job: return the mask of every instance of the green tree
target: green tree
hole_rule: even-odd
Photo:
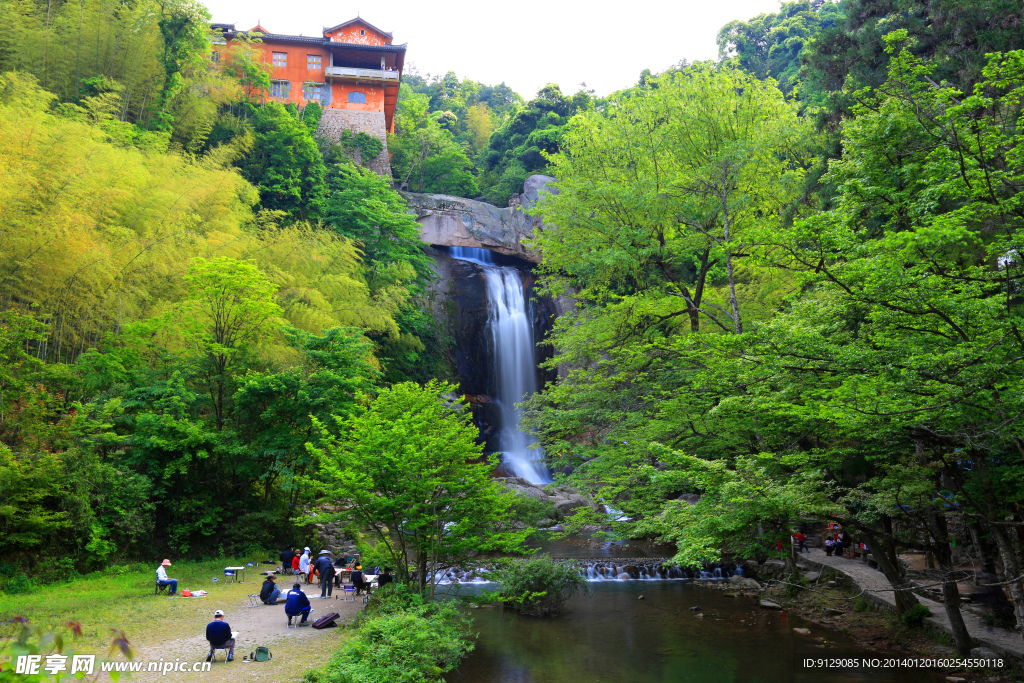
[[[218,430],[224,426],[235,376],[247,360],[245,356],[278,328],[281,310],[272,297],[277,287],[266,279],[265,275],[252,264],[225,257],[210,260],[195,258],[185,279],[187,294],[175,314],[185,339],[197,359],[201,374],[207,386]]]
[[[372,343],[358,330],[341,328],[329,329],[321,336],[290,328],[283,331],[290,345],[301,353],[303,365],[280,372],[251,372],[246,375],[234,397],[235,417],[241,436],[256,448],[264,463],[262,475],[265,501],[278,489],[288,492],[290,504],[299,502],[302,491],[296,484],[296,477],[307,476],[314,461],[305,447],[305,443],[318,443],[314,420],[331,427],[331,415],[347,416],[354,411],[357,397],[374,391],[379,372],[374,363]]]
[[[242,163],[243,175],[258,188],[263,207],[271,210],[282,211],[290,222],[309,219],[319,216],[326,191],[326,168],[318,147],[310,131],[296,115],[277,102],[270,102],[255,112],[251,119],[255,138],[252,148]]]
[[[443,568],[463,566],[480,553],[519,551],[531,530],[502,530],[500,525],[513,501],[491,477],[496,457],[483,458],[469,410],[447,398],[455,389],[454,385],[432,382],[424,386],[404,382],[382,390],[364,412],[349,419],[335,418],[342,433],[336,438],[321,424],[322,449],[318,449],[322,493],[328,501],[345,501],[351,520],[370,532],[391,558],[401,580],[408,580],[410,567],[415,567],[417,583],[422,591],[434,589],[433,576]]]

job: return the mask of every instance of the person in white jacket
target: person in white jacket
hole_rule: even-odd
[[[308,577],[310,569],[310,550],[307,546],[300,557],[298,574]]]
[[[171,563],[169,559],[164,559],[161,565],[156,571],[158,584],[161,588],[165,586],[169,586],[168,595],[172,596],[176,595],[178,580],[173,578],[169,578],[165,568],[171,566]]]

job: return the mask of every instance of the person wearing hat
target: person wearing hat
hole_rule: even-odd
[[[351,574],[351,582],[355,589],[355,594],[359,595],[364,589],[370,592],[364,578],[364,575],[362,570],[362,566],[357,564]]]
[[[330,556],[330,551],[326,550],[322,550],[319,557],[314,564],[315,569],[319,575],[320,579],[321,593],[321,599],[326,599],[332,596],[333,588],[333,577],[335,572],[333,561]]]
[[[226,648],[228,651],[226,661],[233,661],[233,652],[235,644],[235,640],[232,636],[231,628],[224,620],[224,612],[221,610],[216,610],[214,614],[214,621],[208,624],[206,631],[206,638],[210,644],[210,650],[206,661],[212,661],[215,649],[221,649]]]
[[[297,575],[300,574],[308,578],[310,571],[310,550],[307,546],[303,551],[303,553],[299,559],[299,565]]]
[[[261,588],[260,597],[261,601],[265,604],[273,605],[277,605],[277,599],[284,593],[276,586],[274,574],[268,574]]]
[[[171,566],[171,563],[169,559],[164,559],[161,565],[156,571],[157,577],[157,582],[160,587],[169,586],[168,596],[173,596],[176,594],[178,579],[170,578],[167,575],[165,567]]]

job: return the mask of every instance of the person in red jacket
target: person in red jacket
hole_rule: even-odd
[[[805,551],[809,553],[809,549],[806,543],[806,535],[798,531],[790,535],[797,540],[798,544],[798,552],[801,553],[805,552]]]
[[[300,555],[294,555],[292,562],[292,566],[293,574],[296,575],[300,574]]]

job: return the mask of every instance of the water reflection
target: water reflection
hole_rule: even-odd
[[[866,669],[834,671],[803,668],[803,658],[865,656],[869,654],[841,637],[785,613],[759,610],[749,598],[732,598],[682,582],[600,582],[592,585],[593,597],[572,599],[563,615],[554,619],[534,619],[498,609],[471,610],[475,631],[481,633],[476,649],[455,673],[447,675],[447,683],[581,683],[778,682],[891,681],[901,683],[936,682],[944,679],[931,671]],[[811,628],[811,637],[793,634],[793,627]],[[699,605],[702,618],[688,608]]]

